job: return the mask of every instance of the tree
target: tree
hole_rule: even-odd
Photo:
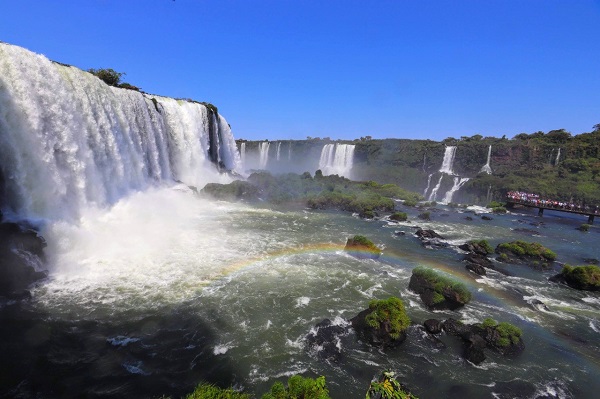
[[[121,77],[126,74],[118,72],[110,68],[106,69],[95,69],[91,68],[93,69],[88,69],[88,72],[96,76],[102,80],[107,84],[113,86],[118,86],[121,81]]]

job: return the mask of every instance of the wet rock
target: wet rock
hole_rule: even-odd
[[[486,358],[484,351],[487,345],[486,341],[479,335],[471,333],[467,338],[465,342],[464,358],[469,361],[475,364],[479,364],[485,360]]]
[[[431,334],[438,334],[442,333],[443,325],[442,321],[435,319],[427,319],[423,324],[425,328],[426,331]]]
[[[466,216],[464,219],[468,221],[472,221],[474,219],[470,216]]]
[[[600,263],[600,261],[598,259],[592,258],[584,258],[583,261],[587,264],[599,265]]]
[[[399,337],[395,338],[390,335],[392,329],[390,323],[387,321],[382,322],[379,328],[375,328],[368,325],[365,319],[374,309],[367,309],[362,311],[356,316],[349,320],[357,334],[360,338],[374,346],[384,349],[396,347],[405,341],[407,336],[406,332],[400,333]]]
[[[338,325],[334,325],[329,319],[325,319],[317,324],[311,332],[306,336],[306,340],[309,350],[313,351],[322,359],[337,362],[342,358],[342,352],[341,337],[347,334],[347,328]]]
[[[29,295],[27,290],[29,286],[37,281],[46,277],[44,249],[46,245],[46,241],[28,226],[15,223],[0,223],[0,296],[18,299],[25,298]]]
[[[466,264],[466,269],[471,271],[481,276],[485,276],[487,273],[484,267],[479,264],[475,263],[470,263],[470,262]]]
[[[530,229],[522,228],[515,228],[517,229],[513,229],[513,231],[524,234],[534,236],[540,236],[540,234],[538,231]]]
[[[409,282],[409,289],[410,289],[418,294],[425,305],[430,309],[440,310],[444,309],[455,310],[465,305],[466,303],[461,296],[460,293],[455,290],[451,284],[445,285],[441,289],[436,286],[437,283],[426,278],[420,274],[416,274],[414,271]],[[467,298],[465,300],[467,301],[471,298]]]
[[[455,336],[463,338],[467,338],[471,334],[471,330],[470,326],[452,318],[450,318],[443,322],[443,330],[449,335]]]
[[[480,218],[483,220],[489,221],[493,220],[493,218],[486,215],[484,215]]]
[[[404,236],[407,234],[403,231],[396,231],[393,233],[397,236]]]
[[[415,233],[415,235],[421,239],[433,239],[435,238],[444,239],[444,238],[433,230],[431,229],[426,229],[418,228],[418,229]]]

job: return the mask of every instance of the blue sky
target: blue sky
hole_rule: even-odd
[[[564,128],[575,134],[587,132],[600,121],[600,0],[420,0],[372,1],[334,0],[309,1],[295,0],[0,0],[0,40],[43,54],[49,58],[83,68],[111,68],[127,74],[123,79],[151,93],[213,102],[230,123],[237,139],[303,139],[308,136],[350,140],[361,136],[435,139],[475,135],[511,137],[519,133]]]

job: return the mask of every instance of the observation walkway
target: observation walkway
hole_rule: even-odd
[[[542,205],[539,201],[524,200],[507,197],[506,200],[506,208],[512,208],[516,205],[521,205],[527,207],[538,208],[538,215],[542,216],[545,209],[562,212],[585,215],[588,216],[588,220],[587,224],[593,224],[595,216],[600,216],[600,211],[596,210],[586,209],[588,210],[580,209],[566,209],[566,208],[547,203]]]

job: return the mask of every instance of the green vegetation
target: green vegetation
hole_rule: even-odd
[[[214,105],[210,103],[206,102],[198,102],[201,104],[205,106],[211,113],[218,114],[218,108]]]
[[[270,392],[263,395],[261,399],[329,399],[330,397],[326,384],[325,377],[322,376],[315,379],[309,378],[305,378],[299,375],[294,375],[288,379],[288,387],[286,388],[283,383],[277,382],[272,386]]]
[[[591,226],[588,224],[583,224],[577,229],[583,232],[588,232]]]
[[[600,267],[595,265],[579,266],[574,267],[569,265],[565,265],[560,273],[568,284],[577,288],[587,290],[600,290]]]
[[[429,221],[431,216],[430,212],[426,211],[428,212],[423,212],[418,215],[418,218]]]
[[[399,221],[407,221],[408,219],[408,217],[406,213],[404,212],[396,212],[391,215],[390,216],[390,220]]]
[[[505,204],[496,201],[492,201],[485,207],[490,208],[494,208],[503,207],[504,205]]]
[[[362,252],[377,256],[378,257],[381,253],[381,249],[376,246],[373,242],[364,236],[360,235],[356,235],[353,237],[348,239],[345,248],[345,250],[352,253],[357,252]]]
[[[356,182],[336,175],[324,176],[317,171],[313,179],[307,171],[301,175],[291,173],[274,176],[267,172],[259,172],[251,174],[247,180],[247,184],[254,186],[256,190],[246,190],[253,197],[245,198],[243,194],[239,197],[233,197],[244,199],[256,199],[254,194],[259,193],[261,198],[273,204],[288,204],[295,203],[315,209],[335,209],[358,213],[362,217],[372,217],[378,212],[393,212],[395,207],[393,198],[404,199],[421,199],[418,194],[409,192],[391,184],[381,185],[373,181],[363,182]],[[228,185],[222,185],[212,184],[202,191],[209,194],[232,191],[238,193],[238,187],[227,188]],[[229,185],[241,185],[235,182]],[[218,193],[216,198],[223,198]],[[218,190],[216,186],[220,186],[223,188]]]
[[[414,199],[408,199],[403,202],[403,205],[410,207],[415,207],[417,205],[418,201]]]
[[[93,68],[86,71],[94,75],[103,81],[107,84],[111,86],[132,90],[138,91],[142,90],[140,88],[124,82],[121,82],[121,78],[126,74],[124,73],[118,72],[110,68],[102,69],[93,69]]]
[[[366,399],[419,399],[407,391],[395,378],[395,373],[388,371],[382,373],[382,376],[376,381],[371,382],[366,395]]]
[[[500,252],[506,251],[520,257],[524,256],[533,257],[538,257],[543,259],[547,261],[554,261],[558,255],[552,251],[544,247],[540,244],[536,242],[530,243],[518,240],[513,242],[505,243],[500,244],[497,248],[497,252],[502,253]]]
[[[501,347],[507,347],[511,344],[518,344],[522,335],[522,331],[517,327],[507,322],[497,323],[494,319],[488,318],[482,322],[480,326],[485,329],[486,328],[491,328],[495,329],[498,333],[500,337],[496,340],[496,344]]]
[[[507,213],[507,209],[505,207],[501,206],[497,207],[492,208],[492,213],[497,214],[503,214]]]
[[[322,376],[315,379],[303,377],[299,375],[294,375],[288,379],[287,388],[283,383],[279,382],[274,383],[269,392],[263,395],[260,399],[330,399],[328,390],[326,386],[325,377]],[[253,399],[251,395],[234,391],[232,388],[223,389],[207,383],[202,383],[190,394],[186,396],[186,399]]]
[[[444,290],[449,289],[456,293],[460,297],[461,302],[466,303],[470,301],[472,297],[471,292],[466,288],[464,284],[442,275],[432,269],[420,266],[413,269],[413,274],[422,278],[431,284],[434,288],[434,292],[443,296]],[[436,297],[434,296],[434,302]]]
[[[480,247],[482,249],[488,254],[490,254],[494,253],[494,250],[487,240],[483,239],[481,240],[472,240],[468,242],[471,244],[476,245]]]
[[[251,399],[251,396],[247,394],[241,393],[235,391],[231,388],[225,389],[217,387],[211,384],[203,383],[198,386],[192,393],[186,396],[186,399]]]
[[[366,322],[371,328],[380,329],[381,323],[388,322],[391,328],[390,335],[393,339],[398,339],[402,333],[404,333],[410,324],[410,320],[405,310],[403,302],[398,297],[391,297],[386,300],[372,300],[369,304],[369,308],[373,311],[367,315],[365,319]]]

